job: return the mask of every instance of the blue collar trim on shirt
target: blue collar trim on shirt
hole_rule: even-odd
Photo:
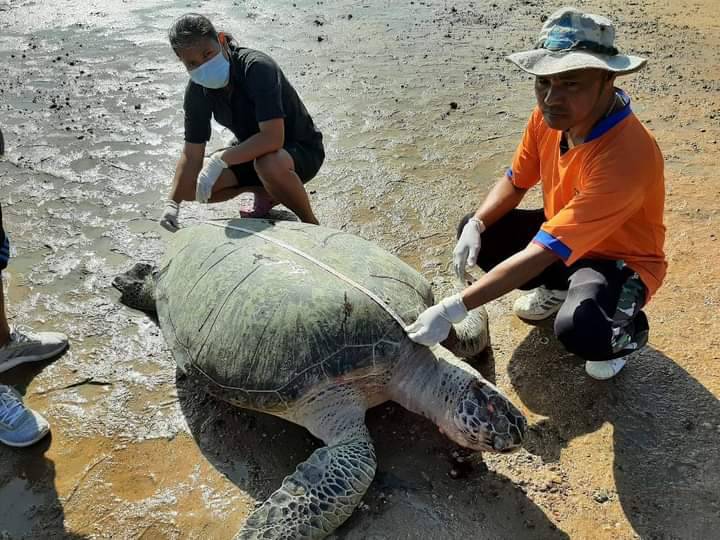
[[[630,98],[623,90],[617,89],[616,94],[625,104],[623,108],[609,116],[599,121],[593,128],[587,137],[585,138],[584,143],[587,143],[600,137],[627,117],[632,111],[630,105]]]

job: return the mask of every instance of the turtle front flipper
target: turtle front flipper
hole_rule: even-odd
[[[365,407],[358,407],[347,411],[335,401],[335,408],[324,410],[320,415],[313,415],[310,425],[305,421],[301,422],[314,434],[321,437],[328,445],[318,449],[290,475],[283,480],[281,487],[250,515],[235,540],[279,539],[321,539],[327,537],[348,518],[359,504],[375,475],[376,461],[374,446],[364,422]]]

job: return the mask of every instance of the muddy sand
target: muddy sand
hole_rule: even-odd
[[[182,95],[186,77],[164,40],[170,20],[189,9],[203,12],[246,44],[274,55],[302,96],[326,138],[327,162],[309,188],[321,222],[374,241],[419,269],[441,290],[448,285],[454,223],[475,205],[508,164],[533,102],[531,80],[504,61],[505,54],[531,46],[543,18],[557,6],[535,1],[453,2],[391,1],[280,2],[54,1],[0,1],[0,44],[5,71],[0,83],[0,126],[5,134],[6,156],[0,163],[0,197],[15,253],[6,280],[12,322],[68,332],[72,349],[55,362],[6,373],[0,381],[18,386],[29,405],[44,413],[53,425],[52,437],[25,451],[0,448],[0,538],[231,538],[248,514],[318,444],[305,430],[270,417],[239,411],[196,392],[179,379],[157,327],[143,315],[120,306],[110,279],[136,261],[155,261],[167,236],[156,224],[182,142]],[[532,427],[524,450],[458,467],[454,448],[431,424],[390,403],[371,411],[367,419],[380,458],[377,476],[361,507],[333,537],[346,539],[455,538],[702,539],[716,537],[720,526],[720,317],[720,183],[716,174],[720,153],[720,5],[717,0],[579,1],[576,5],[611,15],[618,24],[620,49],[649,57],[649,68],[619,82],[632,97],[634,110],[656,135],[667,162],[668,278],[648,309],[651,326],[650,347],[615,380],[603,384],[587,378],[580,361],[560,349],[548,325],[526,326],[508,312],[516,292],[490,305],[492,346],[477,365],[526,412]],[[182,208],[182,222],[237,215],[237,201],[209,207],[189,204]],[[221,147],[231,136],[218,130],[210,146]],[[540,205],[536,190],[525,205]]]

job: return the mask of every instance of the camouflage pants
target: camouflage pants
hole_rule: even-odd
[[[647,318],[642,310],[646,299],[646,290],[637,273],[621,261],[581,260],[570,268],[568,295],[555,320],[555,333],[569,351],[587,360],[605,360],[625,356],[645,346],[648,340],[649,327]]]
[[[644,304],[646,293],[645,288],[637,273],[633,272],[631,276],[624,282],[621,289],[615,312],[612,317],[612,331],[611,346],[614,354],[625,352],[626,355],[646,345],[649,332],[646,324],[636,328],[635,322]],[[619,269],[625,265],[618,260]]]

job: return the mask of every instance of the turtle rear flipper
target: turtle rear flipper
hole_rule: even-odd
[[[248,540],[289,538],[298,539],[321,539],[326,537],[347,520],[359,504],[375,475],[376,461],[374,446],[364,422],[365,408],[357,405],[347,412],[336,399],[330,405],[336,407],[316,416],[309,423],[301,422],[314,434],[319,436],[329,445],[318,449],[290,475],[283,480],[281,487],[250,515],[235,540]],[[340,429],[341,433],[331,433],[336,428]]]

